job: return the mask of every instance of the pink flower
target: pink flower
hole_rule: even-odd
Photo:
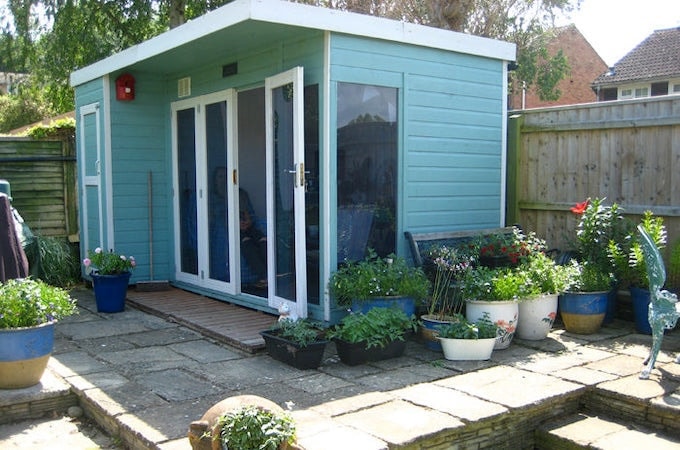
[[[91,261],[90,258],[85,258],[83,261],[83,265],[84,263],[85,267],[89,267],[91,265]]]
[[[136,267],[136,261],[134,257],[132,256],[130,256],[129,261],[130,259],[130,263],[132,267]]]

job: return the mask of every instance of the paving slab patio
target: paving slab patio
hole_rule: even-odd
[[[440,353],[428,350],[416,338],[409,340],[404,356],[391,360],[349,367],[340,362],[331,343],[318,370],[301,371],[271,359],[264,351],[245,351],[176,321],[128,306],[123,314],[97,314],[90,290],[74,291],[82,313],[57,325],[57,344],[49,365],[48,376],[61,381],[77,394],[83,409],[111,436],[133,449],[189,450],[190,446],[186,435],[190,421],[199,419],[210,406],[224,398],[242,394],[260,395],[290,409],[298,425],[299,442],[308,450],[413,448],[444,448],[448,439],[454,439],[467,427],[471,430],[466,438],[484,448],[485,432],[479,424],[502,418],[501,426],[512,432],[515,425],[506,419],[511,414],[524,415],[526,424],[532,424],[554,404],[565,403],[565,411],[574,409],[584,394],[598,388],[601,395],[632,396],[648,404],[660,404],[672,414],[680,414],[680,369],[671,362],[671,354],[680,351],[680,340],[673,331],[665,342],[659,364],[649,381],[636,379],[652,337],[636,334],[630,322],[616,321],[596,335],[584,336],[572,335],[557,327],[546,340],[534,342],[516,339],[507,350],[495,351],[490,361],[446,361]],[[0,443],[9,430],[5,425],[0,425]],[[0,407],[7,402],[7,394],[0,391]]]

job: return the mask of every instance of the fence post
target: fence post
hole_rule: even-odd
[[[518,223],[520,215],[518,197],[518,171],[519,159],[521,148],[521,129],[524,117],[520,114],[512,114],[508,119],[507,157],[506,180],[506,224],[512,225]]]

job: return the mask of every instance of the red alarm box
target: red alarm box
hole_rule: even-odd
[[[134,100],[135,96],[135,80],[133,76],[127,73],[118,77],[115,82],[116,86],[116,99],[122,101],[129,101]]]

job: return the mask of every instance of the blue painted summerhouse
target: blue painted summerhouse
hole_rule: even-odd
[[[169,280],[174,286],[272,313],[285,302],[299,315],[334,322],[338,313],[327,293],[327,280],[340,261],[362,258],[368,247],[383,255],[393,252],[410,258],[403,231],[424,232],[504,226],[507,65],[516,58],[514,44],[412,24],[276,0],[237,0],[188,23],[71,74],[71,84],[75,87],[82,252],[99,247],[135,256],[139,264],[130,281]]]

